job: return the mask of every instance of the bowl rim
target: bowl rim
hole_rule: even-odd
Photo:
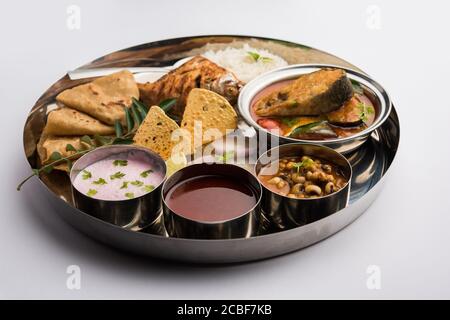
[[[257,130],[265,132],[265,133],[288,141],[294,143],[298,142],[312,144],[326,144],[341,143],[353,141],[370,134],[385,122],[388,118],[392,109],[392,102],[388,93],[378,82],[366,74],[352,68],[331,64],[295,64],[275,69],[262,74],[248,82],[241,90],[238,97],[238,109],[245,122]],[[356,81],[369,89],[370,92],[376,97],[379,102],[381,110],[379,115],[371,125],[365,129],[357,133],[347,137],[319,140],[298,139],[277,134],[260,126],[253,118],[250,113],[250,110],[253,98],[262,90],[272,84],[281,81],[294,78],[300,75],[319,70],[326,68],[335,68],[345,70],[350,80]],[[299,72],[306,69],[312,69],[311,71],[305,72]]]
[[[329,147],[317,144],[311,143],[300,143],[288,143],[276,146],[268,150],[259,156],[253,168],[255,176],[260,183],[263,188],[268,191],[274,194],[283,198],[291,200],[308,201],[312,201],[324,199],[334,196],[342,192],[347,188],[350,190],[351,186],[351,182],[353,175],[353,170],[352,166],[348,160],[344,155]],[[265,184],[260,181],[258,172],[257,167],[260,163],[260,159],[265,156],[270,152],[275,149],[279,149],[285,147],[290,147],[288,146],[311,147],[316,147],[327,151],[333,153],[343,160],[346,164],[349,170],[349,175],[347,180],[345,184],[342,188],[337,191],[330,194],[313,198],[292,198],[273,191],[266,187]],[[279,155],[276,160],[280,160],[280,152]]]

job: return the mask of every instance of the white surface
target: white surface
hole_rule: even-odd
[[[299,1],[168,1],[12,1],[3,4],[0,13],[1,48],[0,53],[0,85],[3,119],[0,129],[3,138],[1,164],[2,168],[0,242],[0,298],[156,298],[160,299],[235,298],[450,298],[450,263],[449,126],[448,77],[450,66],[448,37],[450,4],[444,1]],[[201,267],[170,264],[129,256],[92,241],[65,224],[42,199],[42,190],[36,181],[27,184],[21,193],[15,191],[16,183],[30,171],[22,149],[22,128],[28,112],[41,93],[66,71],[109,52],[142,43],[178,36],[221,33],[257,35],[280,38],[310,45],[335,54],[361,67],[386,87],[393,99],[401,119],[401,145],[381,195],[369,210],[353,224],[329,239],[307,249],[275,259],[254,263],[222,267]],[[81,30],[69,30],[66,26],[66,9],[71,3],[81,7]],[[66,289],[66,267],[74,264],[81,266],[81,290]],[[381,269],[381,290],[369,290],[366,285],[368,265],[378,265]],[[367,28],[368,5],[378,5],[381,15],[381,29]]]

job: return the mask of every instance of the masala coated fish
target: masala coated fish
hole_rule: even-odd
[[[347,77],[345,71],[341,69],[332,69],[326,68],[307,74],[306,73],[284,87],[271,93],[264,97],[255,104],[255,113],[259,116],[289,116],[318,115],[330,112],[338,109],[349,100],[353,95],[353,90],[351,82]]]
[[[195,57],[156,81],[152,83],[138,84],[141,99],[147,106],[158,105],[163,100],[171,98],[177,98],[176,104],[171,108],[171,114],[181,117],[183,114],[189,92],[195,88],[201,88],[209,90],[219,94],[227,99],[232,105],[236,103],[240,88],[244,85],[241,81],[237,79],[233,73],[219,66],[213,62],[201,56],[195,56]]]

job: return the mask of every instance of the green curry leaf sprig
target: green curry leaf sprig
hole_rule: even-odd
[[[33,168],[31,174],[19,183],[16,190],[20,191],[21,187],[30,179],[35,176],[38,176],[42,173],[48,173],[52,172],[56,166],[66,163],[69,169],[71,168],[73,160],[97,148],[102,146],[124,144],[132,144],[133,140],[132,139],[138,128],[147,115],[148,109],[143,103],[138,100],[133,98],[131,106],[127,108],[124,108],[126,124],[126,133],[119,120],[114,122],[115,136],[113,137],[96,135],[90,136],[86,135],[81,137],[80,140],[81,147],[77,149],[71,144],[67,144],[65,150],[69,154],[64,157],[61,153],[56,151],[51,154],[49,158],[50,162],[39,168]],[[126,163],[123,162],[118,165],[122,166]]]

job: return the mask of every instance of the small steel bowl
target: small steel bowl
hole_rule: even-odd
[[[260,156],[255,165],[255,174],[258,176],[262,168],[270,163],[283,157],[287,157],[303,155],[318,157],[339,166],[343,175],[347,180],[347,184],[338,191],[328,195],[316,198],[307,198],[301,199],[291,198],[281,195],[270,190],[262,183],[263,194],[261,202],[261,206],[262,214],[276,226],[282,230],[304,225],[316,221],[332,214],[346,207],[349,201],[350,189],[352,174],[352,168],[350,164],[344,156],[330,148],[318,145],[310,144],[291,143],[282,145],[271,149]]]
[[[84,155],[75,162],[70,172],[70,179],[72,188],[73,200],[76,207],[84,212],[102,220],[121,227],[135,231],[140,231],[155,222],[162,213],[161,206],[161,190],[166,174],[166,165],[164,160],[157,154],[148,149],[136,146],[124,145],[113,145],[109,146],[100,147]],[[73,182],[77,175],[88,166],[98,161],[116,154],[128,153],[129,152],[138,152],[144,154],[152,164],[155,170],[159,170],[164,178],[152,191],[139,197],[123,200],[103,200],[90,197],[82,193],[75,188]]]
[[[356,149],[366,141],[373,131],[385,122],[391,112],[392,104],[388,94],[380,84],[365,74],[351,69],[335,65],[321,64],[298,64],[277,69],[264,74],[247,83],[241,91],[238,100],[238,105],[239,111],[247,123],[256,129],[264,132],[269,135],[279,139],[279,144],[290,143],[309,143],[327,146],[341,153],[348,153]],[[345,70],[349,79],[360,84],[366,94],[372,102],[376,111],[376,117],[374,123],[364,130],[348,137],[322,140],[307,140],[281,136],[271,132],[260,126],[254,119],[251,114],[250,108],[256,95],[262,90],[272,84],[285,80],[296,79],[301,75],[317,71],[324,68],[337,68]]]
[[[164,220],[167,232],[171,237],[201,239],[220,239],[247,238],[258,234],[260,223],[260,204],[262,192],[262,188],[257,178],[248,171],[236,165],[212,163],[213,164],[201,163],[190,165],[176,172],[166,180],[162,188]],[[192,220],[181,215],[171,210],[165,199],[169,190],[177,184],[185,180],[203,175],[216,175],[235,178],[242,182],[247,184],[255,194],[256,202],[255,206],[248,211],[243,213],[239,216],[228,220],[214,222]]]

